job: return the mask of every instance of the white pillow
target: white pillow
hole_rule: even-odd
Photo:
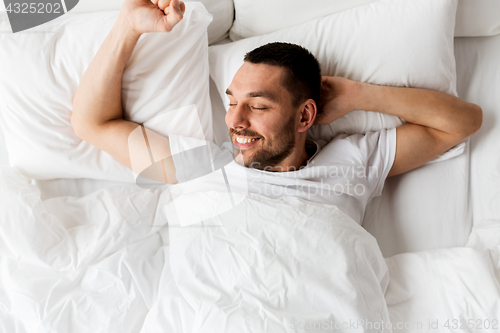
[[[234,41],[273,32],[293,26],[302,24],[318,18],[326,16],[372,2],[377,0],[310,0],[306,2],[299,0],[234,0],[235,18],[233,25],[230,31],[230,38]]]
[[[213,21],[208,27],[208,34],[209,44],[214,43],[228,36],[228,32],[233,23],[234,9],[234,5],[232,0],[196,0],[204,4],[209,13],[213,14]],[[125,0],[80,0],[71,13],[86,13],[110,10],[119,10]],[[191,2],[194,0],[182,0],[185,2]]]
[[[75,136],[70,121],[73,97],[83,74],[117,18],[118,11],[85,14],[67,14],[42,26],[14,34],[6,32],[0,35],[0,116],[11,165],[28,177],[35,179],[74,178],[91,178],[134,182],[134,173],[107,154]],[[162,134],[167,135],[182,128],[187,134],[197,130],[185,121],[184,114],[172,111],[195,104],[206,140],[212,140],[212,126],[209,90],[208,46],[206,29],[212,18],[201,3],[187,3],[184,19],[169,33],[144,34],[140,39],[126,67],[122,88],[125,117],[140,123],[168,113],[168,122],[164,122]],[[9,30],[7,17],[4,13],[0,18],[0,31]]]
[[[304,23],[322,17],[376,1],[377,0],[309,0],[306,4],[300,0],[235,0],[235,20],[230,32],[230,37],[233,41],[245,38],[261,35]],[[457,23],[454,36],[486,36],[500,33],[500,0],[458,0]],[[417,2],[420,0],[412,0]]]
[[[479,36],[488,36],[500,34],[500,0],[459,0],[456,19],[455,35],[456,37]]]
[[[234,75],[242,64],[245,53],[270,42],[283,41],[302,45],[311,51],[317,58],[321,65],[323,75],[342,76],[353,80],[393,86],[408,86],[432,89],[456,95],[456,75],[453,42],[453,33],[457,0],[382,0],[377,2],[335,14],[301,25],[258,37],[250,38],[227,44],[210,47],[210,72],[227,110],[229,101],[225,93],[231,82]],[[313,126],[309,132],[310,136],[316,139],[330,140],[339,133],[364,133],[385,128],[392,128],[402,124],[402,120],[398,117],[379,113],[362,111],[354,111],[328,125]]]

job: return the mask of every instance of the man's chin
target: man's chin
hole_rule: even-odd
[[[243,156],[240,154],[236,155],[234,157],[235,162],[240,165],[245,166]]]
[[[243,154],[241,150],[235,148],[234,153],[234,159],[236,163],[247,168],[252,168],[261,170],[265,170],[264,165],[260,162],[256,161],[255,156],[255,155],[250,153],[247,151]]]
[[[248,162],[248,158],[244,158],[243,154],[239,153],[237,154],[235,154],[234,159],[236,163],[240,165],[245,167],[250,168],[254,167],[255,162],[249,161]]]

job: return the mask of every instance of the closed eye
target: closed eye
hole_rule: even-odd
[[[250,106],[251,109],[254,110],[266,110],[269,108],[259,108]],[[237,104],[233,104],[231,103],[230,102],[229,107],[236,106],[237,106]]]

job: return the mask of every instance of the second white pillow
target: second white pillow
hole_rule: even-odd
[[[323,75],[340,76],[359,81],[383,85],[426,88],[456,95],[456,74],[453,41],[457,0],[382,0],[376,2],[322,18],[305,24],[262,36],[254,37],[227,44],[210,47],[210,72],[227,110],[229,102],[225,93],[238,69],[243,63],[244,54],[267,43],[279,41],[302,45],[313,53],[321,64]],[[328,125],[314,126],[309,132],[312,138],[330,140],[339,133],[362,133],[400,126],[403,122],[398,117],[384,114],[362,111],[354,111]]]
[[[278,30],[305,23],[317,18],[323,17],[379,0],[310,0],[306,3],[300,0],[234,0],[236,18],[230,32],[230,36],[233,41],[274,32]],[[455,37],[496,35],[500,33],[500,0],[458,0],[458,6],[456,18]]]

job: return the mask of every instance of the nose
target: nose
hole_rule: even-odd
[[[228,127],[238,130],[242,130],[250,127],[249,116],[248,111],[243,105],[239,104],[238,105],[231,107],[226,114],[226,123]]]

